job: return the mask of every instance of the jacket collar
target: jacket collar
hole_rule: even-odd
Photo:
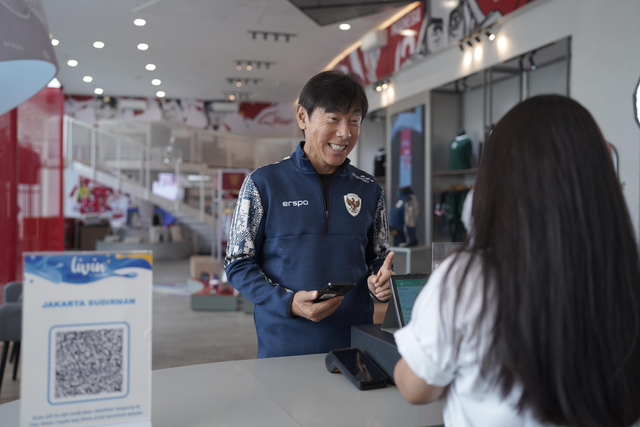
[[[315,169],[310,160],[306,156],[303,150],[304,145],[306,141],[301,141],[298,146],[296,150],[291,157],[297,167],[301,169],[306,172],[311,172],[316,173]],[[347,158],[340,167],[336,173],[342,173],[346,168],[346,166],[350,164],[350,160]]]

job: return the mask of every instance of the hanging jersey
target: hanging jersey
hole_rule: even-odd
[[[471,161],[472,147],[471,142],[466,134],[456,137],[450,144],[450,170],[454,170],[469,169],[471,166]]]

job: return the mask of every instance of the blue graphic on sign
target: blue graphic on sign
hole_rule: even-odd
[[[85,284],[111,277],[136,278],[138,273],[132,272],[121,274],[117,270],[128,268],[141,268],[151,270],[151,264],[146,259],[136,257],[132,258],[108,254],[89,254],[85,255],[40,255],[26,256],[24,262],[24,271],[44,278],[54,283]]]

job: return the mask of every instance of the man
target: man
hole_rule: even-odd
[[[230,232],[225,267],[229,282],[254,304],[259,358],[318,353],[350,346],[350,330],[352,325],[372,323],[373,303],[369,293],[384,302],[390,298],[389,276],[394,273],[391,268],[393,253],[388,251],[389,238],[383,190],[373,177],[349,165],[348,155],[354,148],[359,136],[361,123],[367,112],[368,104],[364,90],[358,78],[338,71],[325,71],[313,77],[302,90],[296,113],[297,122],[306,137],[293,154],[278,163],[260,168],[247,177],[241,189]],[[329,282],[355,282],[358,287],[344,296],[315,303],[318,293]]]

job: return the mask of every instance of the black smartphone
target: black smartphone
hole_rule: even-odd
[[[357,348],[347,348],[345,349],[333,350],[329,352],[325,358],[325,364],[328,371],[332,373],[340,372],[360,390],[367,390],[387,387],[388,377],[382,371],[382,370]]]
[[[328,300],[337,296],[342,296],[351,290],[356,288],[356,284],[353,282],[330,282],[326,287],[318,291],[320,296],[312,302],[320,302]]]

